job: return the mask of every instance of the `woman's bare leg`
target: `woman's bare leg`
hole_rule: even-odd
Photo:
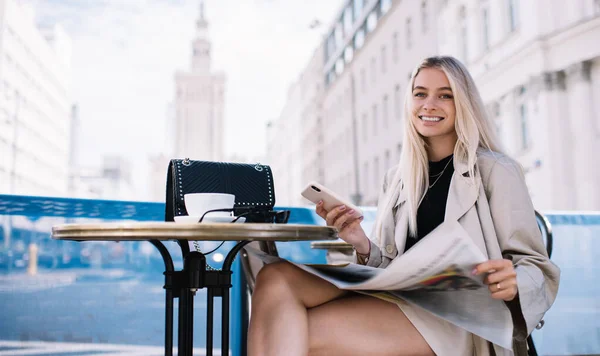
[[[252,310],[248,341],[248,352],[250,356],[291,355],[313,355],[434,355],[433,351],[397,305],[372,297],[348,293],[319,278],[314,276],[287,262],[280,262],[265,266],[258,275],[252,301]]]
[[[331,355],[342,355],[346,356],[359,355],[382,355],[434,355],[434,353],[422,336],[416,329],[396,304],[365,295],[355,294],[348,295],[317,307],[308,310],[308,321],[310,356]]]
[[[307,309],[315,307],[340,297],[347,293],[329,283],[287,262],[279,262],[267,265],[261,269],[257,277],[255,289],[252,298],[252,307],[248,338],[248,352],[249,356],[290,355],[306,355],[309,348],[308,314]]]

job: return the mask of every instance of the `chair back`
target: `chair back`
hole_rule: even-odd
[[[543,214],[536,210],[535,214],[538,225],[542,233],[542,237],[544,240],[548,257],[551,258],[553,246],[553,236],[551,223],[549,221]],[[528,356],[538,356],[536,348],[531,335],[529,335],[527,339],[528,351]],[[544,320],[541,320],[539,324],[536,327],[536,329],[541,329],[544,324]]]

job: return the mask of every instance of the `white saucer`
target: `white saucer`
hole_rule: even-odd
[[[236,217],[221,217],[217,216],[215,217],[205,216],[202,222],[205,223],[231,223]],[[180,223],[198,223],[200,219],[200,216],[175,216],[174,218],[175,222]],[[246,219],[245,217],[240,217],[235,223],[244,223]]]

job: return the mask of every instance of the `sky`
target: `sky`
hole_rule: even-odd
[[[59,23],[72,39],[72,88],[74,102],[78,105],[81,124],[78,156],[81,164],[99,166],[104,155],[120,154],[130,160],[135,174],[134,179],[143,185],[148,172],[148,157],[166,150],[167,112],[174,93],[174,76],[176,71],[190,69],[191,48],[201,0],[23,0],[34,9],[37,22],[45,24]],[[339,0],[205,0],[205,16],[209,23],[209,35],[212,42],[213,70],[225,72],[227,78],[225,104],[225,152],[228,157],[236,156],[255,160],[265,156],[266,122],[278,118],[285,102],[288,88],[298,77],[321,41],[343,1]],[[310,25],[316,19],[323,24],[312,30]]]

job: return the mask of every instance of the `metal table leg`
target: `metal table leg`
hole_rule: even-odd
[[[174,271],[173,261],[166,247],[159,241],[155,240],[151,240],[150,243],[156,247],[162,256],[165,266],[165,285],[164,287],[166,291],[165,312],[165,356],[173,356],[173,299],[174,301],[172,275]]]
[[[229,355],[229,324],[230,318],[229,314],[230,308],[229,300],[231,284],[230,281],[232,272],[231,267],[236,256],[239,251],[251,241],[240,241],[230,250],[225,259],[221,273],[226,276],[229,281],[227,285],[223,285],[221,291],[222,289],[222,346],[221,344],[222,355]]]
[[[214,297],[215,297],[213,288],[208,287],[207,290],[207,311],[206,338],[206,342],[207,356],[213,356],[213,333],[214,311]]]
[[[184,267],[182,271],[172,272],[173,281],[172,286],[178,293],[179,300],[178,343],[178,356],[191,356],[193,351],[193,336],[194,294],[197,289],[207,288],[207,317],[206,321],[207,331],[206,350],[208,356],[213,356],[214,297],[222,297],[222,332],[221,355],[229,355],[229,327],[230,309],[231,267],[236,255],[249,241],[238,242],[229,252],[224,262],[222,270],[214,270],[207,268],[206,257],[202,253],[195,251],[190,252],[187,243],[180,242],[184,259]],[[172,314],[172,303],[171,305],[171,316]]]

